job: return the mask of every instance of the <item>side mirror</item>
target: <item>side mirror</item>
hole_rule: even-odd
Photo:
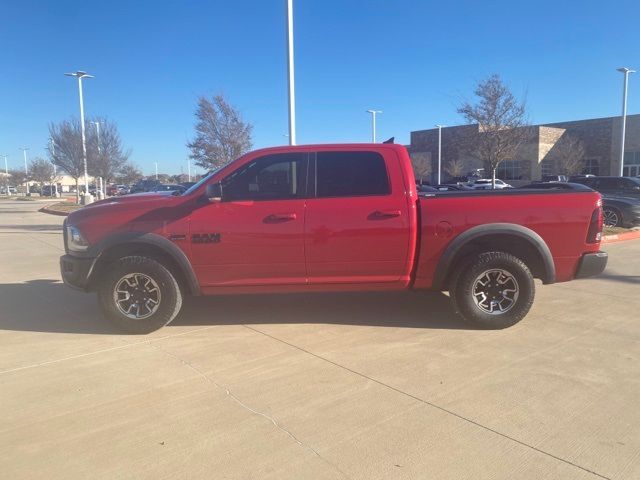
[[[211,202],[222,202],[222,186],[219,182],[217,183],[209,184],[206,188],[206,195],[207,199]]]

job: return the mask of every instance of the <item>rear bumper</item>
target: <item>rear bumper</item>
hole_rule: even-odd
[[[580,260],[575,277],[576,278],[585,278],[597,275],[603,272],[606,266],[608,258],[608,254],[605,252],[584,254]]]
[[[94,258],[82,258],[69,255],[60,256],[60,267],[62,278],[65,284],[73,288],[78,289],[83,291],[87,291],[89,276],[93,267],[95,260]]]

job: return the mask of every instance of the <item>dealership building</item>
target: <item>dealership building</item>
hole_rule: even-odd
[[[621,116],[613,117],[562,122],[536,125],[532,126],[530,140],[521,146],[513,159],[504,161],[498,166],[497,177],[506,180],[540,180],[542,176],[559,174],[554,149],[566,135],[580,140],[584,147],[584,166],[583,173],[598,175],[619,175],[620,163]],[[442,128],[441,158],[443,169],[442,178],[446,179],[448,175],[444,172],[448,162],[455,160],[463,166],[464,174],[483,167],[481,162],[465,153],[460,147],[464,139],[477,132],[478,125],[463,125]],[[640,176],[640,114],[627,116],[624,162],[624,176]],[[409,150],[413,157],[419,155],[431,163],[431,172],[437,172],[438,144],[438,128],[411,132]]]

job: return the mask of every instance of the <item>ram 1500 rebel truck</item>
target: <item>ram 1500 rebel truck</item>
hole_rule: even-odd
[[[427,192],[418,194],[409,156],[404,146],[390,144],[339,144],[277,147],[252,152],[211,173],[183,193],[145,193],[102,200],[71,213],[64,223],[65,254],[60,260],[63,281],[73,287],[97,294],[105,317],[129,332],[146,333],[170,323],[179,313],[184,295],[200,295],[335,291],[440,290],[449,292],[455,311],[466,320],[487,328],[505,328],[518,322],[527,314],[535,297],[534,277],[546,284],[599,274],[606,266],[607,254],[599,250],[603,220],[600,194],[588,188],[564,191],[524,190]]]

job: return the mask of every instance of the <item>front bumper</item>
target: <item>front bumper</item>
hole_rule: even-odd
[[[89,277],[93,268],[95,260],[94,258],[84,258],[67,255],[60,257],[60,267],[62,278],[65,284],[73,288],[85,291],[87,291]]]
[[[606,266],[608,258],[608,254],[605,252],[592,253],[584,254],[580,260],[575,277],[576,278],[585,278],[597,275],[603,272]]]

